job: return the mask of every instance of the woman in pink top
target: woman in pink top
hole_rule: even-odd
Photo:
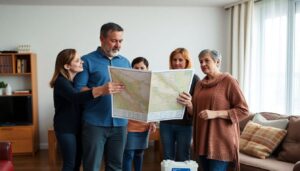
[[[188,94],[184,93],[181,94],[178,99],[179,103],[186,105],[188,110],[193,112],[194,117],[193,126],[194,154],[198,156],[199,164],[203,169],[205,171],[226,171],[230,163],[234,164],[235,170],[239,170],[238,156],[239,152],[239,121],[248,116],[248,107],[245,99],[237,81],[229,73],[223,73],[219,70],[221,63],[221,54],[214,50],[205,49],[199,55],[200,66],[202,71],[206,76],[196,84],[195,91],[192,100]]]
[[[130,120],[128,122],[128,129],[127,140],[123,158],[123,171],[131,171],[132,169],[132,160],[134,163],[134,170],[137,171],[142,171],[142,165],[143,161],[144,149],[148,148],[148,142],[149,132],[155,132],[156,128],[155,124],[153,123],[146,123],[138,121]],[[148,60],[142,57],[136,57],[132,62],[132,67],[133,69],[142,70],[148,70]]]

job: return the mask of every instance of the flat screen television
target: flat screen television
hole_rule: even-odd
[[[30,96],[0,96],[0,126],[4,126],[25,125],[31,125],[32,123],[32,97]]]

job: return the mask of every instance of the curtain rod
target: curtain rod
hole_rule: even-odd
[[[224,6],[224,9],[227,10],[232,7],[236,5],[238,5],[246,2],[250,0],[242,0],[238,2],[237,2]],[[263,0],[254,0],[254,4],[255,3]]]

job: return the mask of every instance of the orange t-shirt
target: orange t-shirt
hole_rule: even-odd
[[[148,130],[149,130],[149,123],[147,123],[139,121],[132,120],[128,120],[128,132],[144,132]]]

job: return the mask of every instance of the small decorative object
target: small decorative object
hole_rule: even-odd
[[[18,48],[17,46],[18,53],[29,53],[30,51],[31,46],[27,44],[21,44],[23,45],[18,45]]]
[[[14,89],[13,94],[30,94],[31,92],[31,90],[15,90]]]
[[[12,89],[10,85],[8,83],[5,89],[5,95],[12,95]]]
[[[4,81],[0,81],[0,95],[3,95],[4,93],[4,91],[7,86],[7,85]]]
[[[198,170],[198,166],[197,162],[192,160],[188,160],[183,162],[178,162],[171,160],[163,160],[161,163],[161,171],[196,171]]]

